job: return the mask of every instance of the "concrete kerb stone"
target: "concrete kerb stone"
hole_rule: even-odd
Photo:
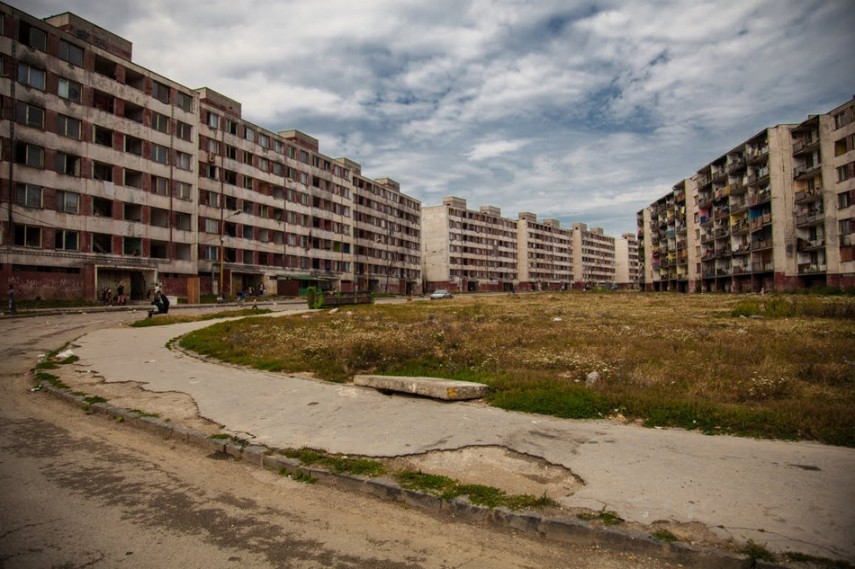
[[[54,397],[80,407],[113,418],[122,417],[128,425],[169,438],[181,441],[210,453],[225,453],[232,457],[275,472],[295,473],[301,471],[316,478],[320,483],[358,491],[386,500],[401,502],[424,510],[445,513],[465,522],[486,523],[544,537],[549,540],[576,545],[589,546],[593,545],[628,552],[665,558],[698,569],[740,569],[759,566],[759,560],[755,565],[748,557],[717,549],[696,547],[688,544],[662,542],[643,532],[611,527],[596,527],[574,517],[546,517],[536,512],[516,512],[503,508],[489,508],[476,505],[461,497],[445,500],[428,493],[402,488],[393,480],[385,477],[371,478],[335,473],[305,466],[300,461],[283,456],[262,445],[243,445],[227,439],[214,439],[196,430],[168,422],[156,417],[141,416],[134,412],[105,403],[87,404],[84,396],[74,394],[70,390],[43,383],[43,389]],[[763,569],[786,569],[783,565],[763,561]]]

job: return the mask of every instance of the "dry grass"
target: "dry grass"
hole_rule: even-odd
[[[569,293],[459,298],[449,301],[354,307],[334,314],[315,312],[309,318],[253,319],[221,324],[195,333],[182,342],[186,347],[236,363],[285,372],[309,371],[331,381],[346,381],[356,373],[426,375],[485,382],[492,387],[490,403],[505,408],[571,418],[590,418],[621,414],[630,419],[642,419],[647,426],[674,426],[753,436],[815,440],[847,446],[855,446],[855,391],[855,299],[844,297],[744,297],[733,295],[696,295]],[[600,375],[596,383],[586,388],[585,379],[593,371]]]

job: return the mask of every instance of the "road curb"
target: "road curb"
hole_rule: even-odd
[[[263,445],[252,445],[233,439],[212,438],[204,433],[163,419],[101,402],[87,403],[86,396],[73,393],[68,388],[59,388],[44,381],[41,388],[54,397],[95,414],[100,414],[163,438],[182,442],[211,454],[221,454],[273,472],[295,476],[301,474],[311,476],[317,483],[369,495],[384,500],[402,503],[431,513],[448,516],[466,523],[486,524],[572,545],[595,546],[622,552],[656,557],[699,569],[748,569],[754,567],[769,569],[787,569],[784,565],[753,560],[746,556],[714,548],[659,540],[644,532],[592,524],[574,517],[546,515],[533,511],[515,511],[504,508],[489,508],[473,504],[464,498],[444,499],[424,492],[403,488],[394,480],[384,477],[373,478],[346,474],[339,474],[315,467],[303,465],[299,460],[288,458]]]

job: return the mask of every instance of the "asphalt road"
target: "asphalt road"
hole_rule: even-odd
[[[666,562],[606,550],[571,547],[509,532],[469,525],[360,495],[304,484],[150,435],[59,402],[41,392],[32,393],[26,372],[41,354],[89,331],[140,317],[137,313],[101,313],[2,320],[4,331],[0,345],[0,568],[164,567],[423,568],[597,568],[638,567],[644,569],[676,567]]]

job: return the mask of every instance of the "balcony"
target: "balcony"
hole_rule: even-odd
[[[796,214],[796,227],[807,227],[820,224],[824,219],[824,214],[822,210],[813,212],[800,214]]]
[[[732,255],[735,256],[748,254],[751,250],[751,243],[742,243],[736,247],[732,249]]]
[[[724,168],[719,168],[721,169],[714,170],[712,173],[712,181],[714,182],[723,180],[726,177],[727,173]]]
[[[820,143],[818,136],[816,137],[806,137],[796,141],[793,146],[793,155],[796,156],[811,152],[817,149]]]
[[[727,167],[727,171],[729,175],[734,175],[739,172],[745,169],[747,164],[745,158],[740,157],[731,162]]]
[[[729,228],[725,227],[721,226],[723,227],[716,227],[713,232],[714,238],[718,239],[721,238],[726,237],[730,232]]]
[[[769,175],[768,168],[764,168],[759,171],[755,173],[749,175],[747,180],[748,186],[755,186],[765,184],[769,179]]]
[[[762,261],[760,262],[754,262],[751,266],[754,273],[770,272],[774,270],[774,264],[771,262],[766,262]]]
[[[730,213],[730,206],[722,206],[714,209],[713,213],[713,217],[715,220],[719,220],[723,218],[728,217]]]
[[[706,192],[699,195],[698,198],[698,206],[702,208],[707,207],[712,203],[713,199],[711,193]]]
[[[747,159],[749,163],[753,163],[758,162],[765,159],[768,155],[769,150],[768,145],[760,148],[748,148],[746,152]]]
[[[742,211],[748,208],[748,200],[746,199],[735,200],[735,201],[731,202],[730,207],[730,213],[734,214]]]
[[[731,269],[733,275],[737,275],[742,274],[749,272],[748,266],[746,265],[734,265]]]
[[[757,231],[770,224],[771,224],[771,211],[764,214],[755,218],[750,220],[750,228],[752,232]]]
[[[754,251],[764,250],[772,248],[773,242],[771,238],[767,238],[765,239],[761,239],[755,240],[751,242],[751,250]]]
[[[796,192],[794,197],[795,203],[806,203],[821,198],[822,194],[822,186]]]
[[[753,195],[750,196],[748,202],[750,206],[754,206],[762,204],[767,202],[771,200],[771,190],[765,189],[757,192]]]
[[[823,264],[806,263],[798,265],[798,274],[807,274],[824,273],[827,269],[827,265]]]
[[[794,170],[794,179],[798,180],[802,179],[806,179],[811,177],[819,173],[822,164],[811,164],[809,165],[805,165],[797,166]]]
[[[815,250],[820,249],[825,247],[825,238],[820,238],[809,240],[810,239],[797,238],[797,251],[802,252]]]
[[[747,185],[740,180],[730,184],[730,195],[736,195],[743,194],[747,189]]]

